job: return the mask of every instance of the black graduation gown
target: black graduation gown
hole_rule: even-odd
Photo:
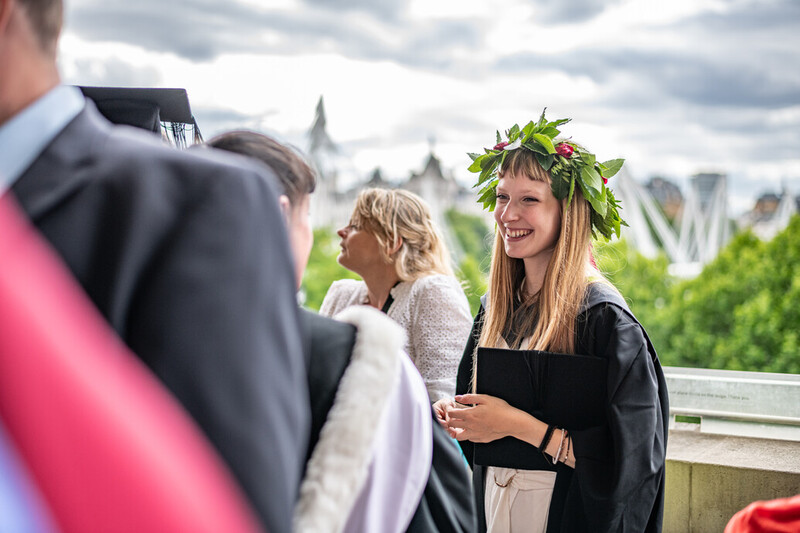
[[[452,440],[436,421],[435,413],[431,409],[432,443],[432,462],[430,474],[420,501],[407,529],[407,533],[467,533],[475,531],[475,513],[471,496],[463,488],[469,484],[469,478],[462,458]],[[309,389],[312,420],[309,447],[306,458],[308,462],[319,440],[321,431],[333,406],[342,376],[350,362],[357,333],[356,326],[334,320],[303,309],[301,313]]]
[[[577,323],[576,353],[606,358],[608,363],[606,416],[604,425],[581,431],[570,431],[576,464],[574,471],[560,463],[555,467],[543,458],[542,470],[556,470],[557,476],[549,513],[548,532],[661,532],[664,496],[666,443],[668,428],[668,400],[666,384],[657,355],[646,333],[617,292],[602,283],[594,283],[589,286]],[[480,333],[484,310],[481,306],[458,370],[457,394],[469,393],[473,352]],[[474,465],[473,478],[480,531],[485,531],[484,498],[484,466]],[[474,450],[472,442],[461,442],[467,458],[471,458]]]

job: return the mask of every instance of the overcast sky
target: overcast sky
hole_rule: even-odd
[[[324,96],[330,134],[351,164],[350,170],[364,178],[377,166],[389,180],[399,180],[422,168],[432,143],[436,154],[461,182],[472,184],[467,154],[494,145],[494,132],[537,118],[545,106],[549,118],[573,118],[561,131],[595,152],[601,160],[623,157],[632,176],[642,181],[659,174],[684,186],[689,175],[702,171],[727,172],[733,213],[748,209],[761,192],[778,192],[783,184],[800,195],[800,2],[796,0],[576,0],[503,0],[65,0],[67,8],[60,63],[65,82],[85,85],[186,87],[195,117],[206,138],[233,128],[249,128],[272,134],[305,150],[318,97]]]

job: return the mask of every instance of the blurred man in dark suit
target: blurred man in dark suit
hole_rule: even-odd
[[[56,65],[56,51],[63,9],[61,0],[0,0],[0,194],[12,192],[30,219],[61,256],[102,314],[135,354],[146,363],[193,416],[227,462],[269,531],[276,533],[289,531],[309,433],[309,404],[294,290],[292,261],[270,171],[220,153],[185,153],[165,146],[150,134],[109,124],[75,88],[61,85]]]

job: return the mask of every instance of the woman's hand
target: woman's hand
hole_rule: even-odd
[[[446,408],[446,414],[443,418],[447,424],[449,434],[459,440],[467,440],[478,443],[487,443],[511,435],[521,422],[521,416],[528,414],[511,406],[505,401],[499,398],[482,394],[465,394],[467,395],[456,396]]]
[[[447,432],[452,438],[456,438],[455,431],[448,426],[449,419],[448,412],[449,410],[458,407],[453,398],[442,398],[433,404],[433,408],[436,416],[436,420]]]
[[[455,407],[455,402],[453,398],[443,398],[433,403],[433,409],[435,413],[437,422],[445,428],[447,428],[447,409],[451,407]]]

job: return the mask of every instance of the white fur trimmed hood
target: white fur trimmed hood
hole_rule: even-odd
[[[400,358],[405,341],[405,334],[402,328],[378,310],[364,306],[346,308],[335,319],[355,325],[357,332],[351,360],[340,381],[333,406],[321,431],[319,440],[308,463],[305,477],[300,488],[300,497],[294,514],[294,531],[301,533],[334,532],[342,531],[367,477],[377,430],[376,417],[385,412],[390,395],[400,370]]]

